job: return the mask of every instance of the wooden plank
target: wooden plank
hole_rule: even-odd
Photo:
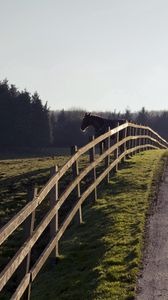
[[[105,159],[105,168],[109,168],[108,167],[110,164],[110,156],[108,153]],[[106,140],[106,150],[110,149],[110,138],[109,136]],[[109,183],[110,177],[110,173],[108,173],[106,179],[107,183]],[[110,131],[110,127],[109,126],[108,131]]]
[[[137,144],[137,128],[134,128],[134,134],[135,138],[134,143],[134,148],[136,148]],[[137,151],[135,149],[134,153],[136,156]]]
[[[127,136],[128,140],[126,142],[126,150],[130,149],[131,140],[129,139],[131,139],[130,134],[130,127],[131,126],[127,127]],[[127,160],[128,156],[128,155],[126,155],[125,157]]]
[[[50,223],[50,234],[51,240],[54,236],[55,238],[56,233],[58,230],[58,211],[56,211],[54,216]],[[58,180],[57,182],[54,186],[50,192],[50,208],[52,209],[58,201]],[[51,255],[54,259],[58,257],[59,255],[58,247],[58,243],[57,243]],[[50,175],[51,177],[58,173],[58,166],[56,165],[50,169]]]
[[[74,179],[79,175],[79,171],[78,160],[76,160],[72,166],[72,171],[73,179]],[[81,193],[80,190],[80,183],[77,184],[76,194],[77,198],[79,198]],[[71,149],[71,153],[72,155],[76,153],[77,153],[78,149],[76,145],[74,146],[72,146]]]
[[[94,146],[90,149],[89,153],[90,159],[90,166],[93,166],[93,164],[92,164],[95,160],[95,146]],[[94,183],[96,180],[96,167],[97,166],[93,167],[92,176]],[[94,200],[92,201],[96,202],[97,200],[97,188],[95,187],[93,194],[93,198]],[[93,136],[92,136],[90,137],[90,141],[92,141],[96,138]],[[99,156],[99,158],[101,157],[103,156]]]
[[[137,130],[137,146],[140,146],[141,144],[141,138],[140,137],[141,133],[141,129],[139,127]],[[138,149],[137,151],[139,154],[140,150],[140,149]]]
[[[128,127],[124,129],[124,139],[128,138],[127,137],[128,131]],[[123,149],[124,153],[127,149],[127,142],[124,142],[124,151]],[[125,155],[124,160],[126,157]]]
[[[114,156],[115,160],[118,158],[119,154],[119,145],[118,147],[119,139],[119,131],[117,131],[116,136],[116,143],[115,143],[117,146],[115,153],[114,151]],[[115,169],[116,173],[118,170],[118,164],[116,164]],[[118,126],[119,128],[119,124],[118,122]]]
[[[168,142],[164,139],[156,132],[149,127],[147,126],[139,125],[132,123],[128,123],[128,127],[129,126],[136,128],[147,129],[149,130],[155,135],[159,138],[161,138],[161,139],[168,147]]]
[[[23,295],[25,291],[28,287],[30,282],[30,273],[27,273],[22,280],[17,288],[15,292],[10,299],[11,300],[20,300]]]
[[[131,147],[133,150],[134,147],[134,131],[135,127],[132,127],[131,130],[132,139],[131,140]],[[133,151],[129,154],[131,154],[131,156],[133,156],[134,152],[135,151]]]
[[[11,277],[18,267],[22,262],[29,252],[34,245],[45,229],[51,221],[55,214],[55,208],[52,208],[46,215],[42,220],[33,233],[32,237],[29,238],[24,244],[17,252],[11,260],[0,274],[0,290],[2,290],[2,289],[7,282]]]
[[[58,244],[58,241],[56,241],[56,236],[54,236],[47,245],[36,262],[30,271],[32,280],[32,283],[39,272],[40,270],[43,266],[47,259],[50,255],[55,247],[56,244]]]
[[[36,201],[28,203],[20,212],[19,212],[5,225],[1,228],[0,233],[0,246],[8,237],[19,225],[23,223],[23,222],[32,212],[37,207],[38,203],[37,201]]]
[[[161,140],[164,144],[165,148],[167,148],[168,144],[168,142],[164,139],[158,134],[153,130],[152,129],[148,127],[142,126],[142,129],[149,129],[153,134],[155,136],[160,139],[161,139]]]
[[[24,242],[30,237],[32,236],[34,228],[35,218],[35,209],[30,216],[25,220],[24,225],[24,230],[23,228],[24,234]],[[19,267],[17,271],[17,277],[19,280],[20,282],[20,278],[23,279],[26,274],[29,273],[30,265],[31,253],[31,249],[28,254],[25,258],[22,263]],[[32,187],[28,192],[28,201],[30,202],[37,194],[37,188],[34,188],[32,191]],[[23,299],[29,300],[30,298],[31,283],[29,285],[25,292],[23,296]]]
[[[74,181],[79,174],[79,171],[78,160],[76,160],[72,166],[72,171],[73,179]],[[80,206],[78,211],[76,215],[75,221],[80,224],[82,224],[82,210],[81,206]],[[75,187],[75,192],[76,196],[75,203],[80,198],[81,194],[80,182],[78,182],[77,185],[76,189]],[[71,153],[72,155],[78,152],[78,149],[76,145],[71,147]]]

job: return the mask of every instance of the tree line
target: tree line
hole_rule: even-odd
[[[20,91],[13,85],[9,85],[7,80],[0,81],[0,143],[1,147],[61,147],[68,147],[75,144],[81,146],[88,142],[89,135],[93,134],[92,129],[89,129],[86,134],[82,133],[80,129],[81,121],[85,113],[85,110],[72,110],[50,111],[47,105],[47,103],[43,104],[37,92],[32,95],[27,90]],[[168,134],[167,130],[168,122],[168,111],[146,111],[144,107],[138,112],[132,112],[128,109],[123,113],[114,111],[112,112],[92,112],[105,118],[114,119],[122,118],[140,124],[149,126],[160,134],[163,138],[168,139]]]
[[[49,115],[49,111],[47,107],[47,102],[44,106],[37,92],[32,95],[25,90],[20,92],[14,85],[9,85],[7,80],[0,81],[0,143],[2,147],[39,147],[50,144],[50,134]]]

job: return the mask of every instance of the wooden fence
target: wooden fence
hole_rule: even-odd
[[[118,169],[118,165],[124,158],[142,151],[152,149],[167,149],[168,143],[154,131],[151,128],[131,123],[126,123],[111,130],[95,139],[92,137],[87,145],[79,149],[75,146],[71,149],[72,155],[66,164],[58,171],[57,165],[51,169],[51,178],[43,188],[38,193],[36,188],[33,192],[32,197],[25,207],[14,216],[0,231],[0,245],[8,239],[19,226],[24,224],[25,232],[25,240],[21,248],[17,251],[13,257],[2,271],[0,275],[0,291],[4,288],[15,272],[22,266],[22,277],[11,298],[12,300],[21,298],[30,299],[31,288],[31,284],[35,279],[40,270],[50,255],[58,257],[58,247],[59,241],[73,219],[78,220],[80,224],[82,221],[82,203],[91,195],[94,202],[97,198],[97,186],[105,179],[108,183],[110,172]],[[32,267],[30,263],[31,257],[31,252],[34,245],[35,245],[46,228],[49,228],[50,235],[50,239],[45,248]],[[59,219],[59,213],[60,209],[67,199],[70,194],[75,191],[76,198],[72,207],[62,222]],[[49,195],[49,209],[46,214],[35,228],[35,213],[40,204],[47,199]],[[71,170],[72,174],[72,180],[60,195],[58,193],[59,184],[62,177]],[[82,182],[89,173],[92,180],[83,192],[81,188]],[[80,159],[83,155],[88,156],[88,163],[82,170],[80,167]],[[101,173],[97,175],[98,166],[103,165]],[[95,149],[100,146],[99,154]]]

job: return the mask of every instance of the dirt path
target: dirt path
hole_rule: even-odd
[[[144,267],[142,274],[142,276],[139,280],[139,286],[138,288],[139,292],[135,300],[157,300],[159,299],[164,300],[168,300],[168,168],[167,166],[164,176],[162,184],[161,182],[160,190],[156,207],[153,214],[150,218],[149,223],[149,235],[148,240],[147,251],[145,256]]]

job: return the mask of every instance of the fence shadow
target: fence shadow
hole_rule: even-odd
[[[66,232],[62,241],[60,244],[60,252],[61,256],[56,265],[51,268],[51,264],[47,265],[43,274],[39,275],[39,279],[34,284],[32,294],[32,300],[45,299],[57,299],[62,300],[68,299],[79,300],[79,294],[81,295],[81,299],[93,299],[94,292],[98,284],[99,276],[99,271],[97,268],[104,255],[106,248],[105,242],[103,241],[103,237],[109,233],[113,224],[113,219],[108,217],[108,212],[104,208],[100,201],[97,207],[86,204],[83,212],[84,223],[77,227],[74,225]],[[50,284],[55,289],[53,290],[50,289]],[[71,276],[73,272],[74,276]]]
[[[119,279],[127,287],[130,282],[130,277],[119,273],[117,275],[110,272],[105,272],[105,264],[112,268],[118,264],[124,270],[132,269],[136,266],[134,264],[136,253],[134,253],[135,244],[140,241],[135,238],[139,228],[136,217],[129,233],[130,238],[126,243],[122,236],[122,229],[117,227],[117,221],[125,209],[117,200],[113,199],[112,195],[116,193],[119,187],[114,185],[114,181],[117,181],[117,175],[113,179],[108,185],[102,183],[99,188],[99,195],[100,197],[95,205],[87,203],[83,209],[83,214],[84,224],[79,226],[73,225],[65,234],[60,244],[60,257],[56,264],[53,264],[51,269],[51,262],[47,264],[43,271],[37,278],[33,285],[32,296],[31,300],[50,300],[54,299],[65,300],[89,300],[98,299],[96,290],[100,283],[103,277],[116,284]],[[114,247],[114,254],[117,247],[124,250],[127,245],[127,251],[124,259],[116,258],[107,255],[108,251]],[[128,226],[126,218],[125,223]],[[117,193],[124,192],[122,190]],[[114,241],[111,244],[110,240]]]

